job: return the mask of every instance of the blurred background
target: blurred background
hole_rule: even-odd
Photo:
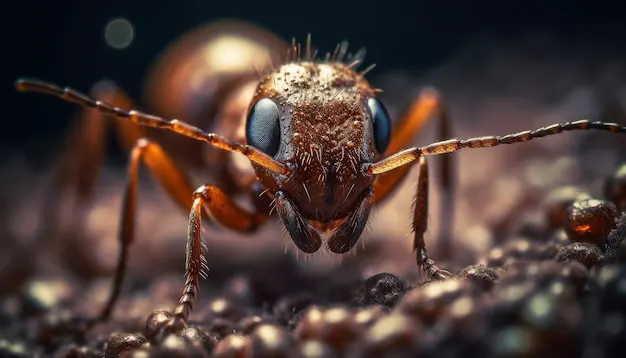
[[[36,77],[86,91],[99,79],[112,79],[141,104],[143,80],[149,68],[166,46],[188,31],[216,19],[235,18],[250,21],[288,39],[294,36],[301,41],[311,32],[314,44],[324,52],[332,50],[338,41],[349,40],[353,48],[367,48],[366,64],[378,64],[368,77],[374,85],[386,91],[381,95],[394,118],[425,85],[438,87],[450,107],[456,136],[470,136],[499,134],[589,117],[625,124],[626,30],[623,5],[618,1],[573,2],[483,1],[478,5],[465,1],[267,1],[118,1],[35,1],[6,2],[2,5],[3,61],[0,80],[3,115],[0,137],[0,195],[2,199],[3,241],[33,242],[52,238],[37,238],[38,200],[45,191],[51,164],[77,112],[77,107],[53,98],[16,93],[12,85],[17,77]],[[507,216],[527,195],[535,199],[557,185],[586,185],[600,195],[600,181],[626,159],[626,140],[606,133],[572,133],[517,146],[463,152],[454,157],[459,167],[455,237],[461,248],[481,256],[495,239],[490,228],[512,219]],[[133,250],[144,252],[151,260],[130,260],[133,277],[153,275],[155,262],[173,265],[179,278],[182,272],[187,215],[178,211],[148,179],[142,187],[138,239]],[[93,209],[86,216],[85,228],[92,240],[80,242],[78,250],[92,266],[105,267],[94,276],[110,276],[115,256],[117,222],[126,156],[113,145],[99,182]],[[399,190],[407,195],[398,195],[377,210],[367,234],[380,256],[385,249],[403,257],[392,265],[379,260],[368,272],[384,270],[401,273],[413,266],[410,250],[410,209],[415,179],[409,179]],[[256,251],[268,242],[263,240],[246,240],[222,231],[217,241],[223,242],[226,252]],[[107,39],[107,26],[122,19],[132,26],[133,38],[113,46]],[[283,251],[287,238],[274,223],[258,233]],[[441,218],[438,211],[438,185],[434,179],[430,237],[432,243]],[[426,144],[436,139],[430,125],[415,143]],[[6,245],[0,268],[6,270],[14,256]],[[156,237],[168,237],[161,245]]]
[[[52,140],[65,132],[74,108],[40,98],[36,99],[16,94],[10,85],[17,76],[39,77],[86,90],[97,80],[109,78],[117,82],[135,98],[140,98],[142,81],[149,66],[166,46],[184,33],[202,24],[225,17],[248,20],[265,27],[286,39],[296,37],[303,40],[308,32],[312,32],[314,43],[323,49],[332,49],[337,41],[347,39],[355,47],[367,47],[367,62],[378,64],[371,77],[394,71],[419,75],[432,70],[452,60],[471,44],[478,42],[484,44],[495,42],[501,47],[513,46],[529,35],[548,35],[555,38],[553,52],[566,51],[583,61],[592,61],[598,51],[598,55],[610,53],[621,58],[626,50],[620,45],[626,33],[623,4],[618,1],[560,1],[540,2],[487,0],[474,5],[464,1],[334,1],[324,0],[307,3],[279,0],[269,2],[255,1],[225,1],[189,0],[174,4],[168,1],[153,1],[148,7],[145,2],[116,0],[92,2],[74,0],[54,1],[32,0],[7,2],[2,5],[3,61],[2,84],[3,111],[5,118],[19,119],[0,133],[0,146],[5,152],[39,140]],[[135,37],[127,47],[118,50],[106,44],[104,33],[108,23],[119,17],[132,22]],[[477,59],[486,59],[493,47],[476,45],[472,50]],[[514,68],[502,70],[502,79],[515,75]],[[536,55],[528,51],[519,61],[532,60]]]

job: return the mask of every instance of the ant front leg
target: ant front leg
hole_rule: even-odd
[[[448,111],[440,95],[435,89],[428,88],[421,91],[419,95],[401,116],[391,136],[391,142],[385,154],[387,156],[412,145],[415,135],[421,132],[424,127],[433,117],[437,117],[437,135],[441,141],[452,136],[451,122]],[[454,207],[453,183],[454,171],[453,156],[446,155],[441,157],[439,181],[443,190],[440,216],[441,220],[438,237],[438,253],[440,257],[445,258],[449,257],[451,253],[451,242]],[[412,165],[405,165],[394,170],[380,174],[374,186],[375,202],[380,202],[389,196],[411,169]]]
[[[414,207],[413,224],[414,236],[413,249],[416,256],[416,261],[419,268],[431,278],[440,280],[452,277],[451,273],[445,270],[439,269],[435,264],[433,260],[428,257],[424,237],[425,232],[427,231],[428,211],[428,194],[429,189],[428,178],[428,167],[426,157],[420,157],[419,162],[419,174]]]
[[[189,179],[184,173],[157,143],[144,139],[140,139],[131,151],[130,160],[128,166],[128,181],[125,188],[123,200],[123,205],[119,236],[120,243],[118,260],[111,292],[106,304],[98,317],[96,321],[104,321],[109,318],[121,292],[128,256],[128,250],[134,239],[135,223],[139,177],[139,163],[143,162],[164,188],[171,198],[182,207],[187,209],[192,207],[193,202],[191,195],[193,187]]]
[[[251,213],[243,209],[227,196],[223,190],[214,185],[202,185],[193,194],[193,203],[190,211],[186,252],[185,283],[183,293],[171,319],[166,328],[167,331],[176,331],[186,327],[188,319],[195,304],[199,287],[199,278],[206,275],[208,270],[206,258],[206,246],[201,237],[202,227],[202,216],[203,208],[207,208],[210,215],[216,222],[234,231],[245,233],[253,232],[264,223],[269,215],[268,207],[261,208],[262,200],[252,202],[257,210]],[[258,186],[252,185],[251,194],[255,193]]]

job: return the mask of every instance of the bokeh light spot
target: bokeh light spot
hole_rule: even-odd
[[[132,25],[128,20],[119,18],[112,20],[106,25],[105,32],[105,39],[108,45],[114,48],[119,49],[123,49],[129,46],[132,41],[134,37],[134,29]]]

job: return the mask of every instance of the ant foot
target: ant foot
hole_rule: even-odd
[[[435,280],[445,280],[454,277],[452,273],[446,270],[438,268],[433,260],[429,258],[427,254],[425,249],[421,249],[421,254],[418,258],[418,266],[423,273],[429,278]]]
[[[454,275],[450,272],[446,270],[441,269],[437,269],[435,272],[431,273],[430,272],[430,277],[431,277],[435,280],[446,280],[452,278]]]

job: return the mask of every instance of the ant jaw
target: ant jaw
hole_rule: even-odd
[[[280,191],[275,194],[276,202],[276,208],[279,215],[291,237],[295,245],[304,253],[313,253],[319,250],[322,245],[322,236],[318,229],[322,227],[319,222],[311,222],[303,217],[294,204],[287,198],[283,192]],[[358,205],[347,217],[337,220],[333,223],[334,229],[327,238],[327,248],[332,252],[338,254],[343,254],[349,251],[358,241],[366,225],[373,202],[373,192],[371,188],[361,197]]]
[[[374,202],[373,197],[373,190],[370,188],[362,198],[357,208],[337,226],[328,239],[328,247],[331,252],[339,254],[343,254],[349,251],[358,241],[368,221],[370,210]]]
[[[303,217],[296,207],[290,200],[286,198],[284,193],[280,191],[275,194],[277,213],[283,222],[293,241],[300,250],[305,253],[313,253],[319,250],[322,244],[322,240],[318,231],[305,219]]]

